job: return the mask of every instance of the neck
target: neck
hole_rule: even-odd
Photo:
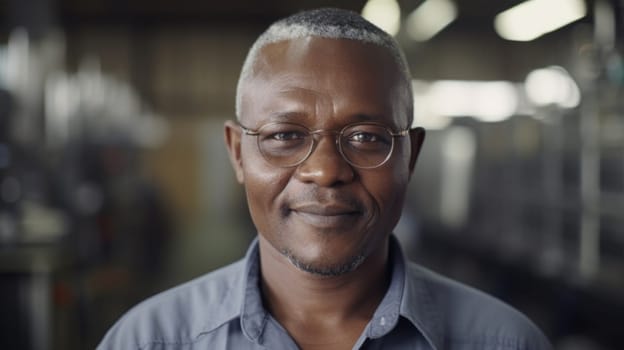
[[[321,276],[300,270],[296,267],[267,241],[261,235],[259,239],[262,283],[262,288],[265,305],[277,321],[288,329],[288,324],[309,325],[328,324],[341,325],[351,322],[359,321],[365,324],[369,321],[384,295],[389,283],[390,273],[388,267],[388,239],[380,248],[375,250],[356,270],[339,276]]]

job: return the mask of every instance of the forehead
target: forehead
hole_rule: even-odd
[[[242,119],[257,118],[286,113],[305,115],[309,118],[344,118],[393,119],[397,117],[400,102],[398,97],[402,88],[400,71],[390,53],[376,45],[345,39],[333,39],[314,37],[306,37],[266,45],[259,53],[253,68],[254,73],[243,88]],[[379,120],[395,124],[395,120]]]

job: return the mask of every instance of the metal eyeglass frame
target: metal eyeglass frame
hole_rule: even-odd
[[[364,122],[348,124],[340,129],[340,131],[325,129],[312,130],[305,126],[297,123],[285,122],[271,122],[263,125],[256,129],[249,128],[238,122],[239,126],[246,135],[259,137],[262,129],[268,126],[279,124],[286,124],[300,127],[308,131],[308,135],[312,137],[312,142],[305,156],[300,160],[292,164],[286,165],[277,165],[273,164],[260,145],[260,137],[256,138],[256,144],[264,159],[270,164],[282,168],[290,168],[298,166],[307,160],[314,151],[318,142],[314,135],[320,135],[330,133],[339,136],[334,138],[339,152],[342,158],[350,165],[361,169],[372,169],[380,167],[386,163],[391,157],[394,150],[395,138],[399,137],[403,137],[409,134],[410,128],[395,132],[390,128],[384,124],[372,122]],[[344,154],[340,140],[345,130],[358,125],[372,125],[384,128],[392,138],[392,142],[391,147],[386,158],[377,165],[368,167],[355,164]]]

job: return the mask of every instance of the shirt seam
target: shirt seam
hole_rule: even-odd
[[[204,330],[198,333],[193,338],[186,340],[177,340],[157,339],[153,339],[137,344],[139,350],[143,350],[153,345],[188,345],[196,343],[200,341],[204,337],[218,330],[224,326],[235,320],[239,316],[236,316],[224,321],[220,324],[214,327],[209,327],[208,326],[209,330]]]

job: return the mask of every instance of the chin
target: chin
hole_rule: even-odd
[[[364,254],[358,254],[345,259],[341,262],[333,263],[323,262],[319,262],[320,259],[313,261],[301,258],[289,250],[282,250],[282,254],[289,259],[289,260],[294,266],[300,270],[314,275],[327,277],[340,276],[354,271],[363,263],[366,258]]]

